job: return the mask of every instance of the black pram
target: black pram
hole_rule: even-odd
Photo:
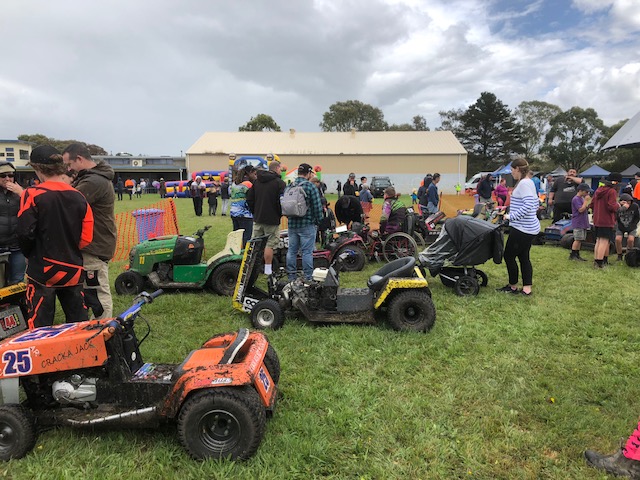
[[[439,236],[436,241],[419,254],[420,263],[434,277],[438,274],[445,286],[454,288],[456,293],[461,296],[478,294],[480,286],[486,286],[488,282],[487,275],[482,271],[474,267],[484,263],[491,257],[496,265],[502,262],[504,246],[501,226],[468,216],[460,215],[446,221]]]

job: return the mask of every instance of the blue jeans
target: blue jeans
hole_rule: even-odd
[[[286,259],[286,270],[290,281],[296,279],[297,265],[297,254],[300,249],[302,253],[302,265],[305,279],[311,280],[313,272],[313,252],[315,247],[315,243],[317,227],[314,224],[299,228],[288,228],[288,234],[289,244]]]
[[[6,285],[12,285],[24,281],[26,266],[26,259],[20,250],[9,250],[0,248],[0,252],[10,251],[10,255],[8,259],[7,270],[8,270],[5,274],[7,280]]]

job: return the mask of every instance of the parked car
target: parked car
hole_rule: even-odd
[[[382,198],[384,195],[384,190],[388,187],[393,186],[392,182],[388,176],[373,176],[371,182],[370,186],[370,190],[374,198]]]

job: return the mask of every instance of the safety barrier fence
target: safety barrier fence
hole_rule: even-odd
[[[175,204],[173,199],[163,199],[158,202],[148,205],[142,208],[127,212],[116,213],[117,239],[116,250],[112,260],[116,261],[125,260],[131,248],[142,240],[162,235],[168,235],[179,234],[178,222]]]

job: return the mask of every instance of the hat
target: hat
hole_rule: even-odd
[[[305,175],[313,171],[313,170],[312,166],[307,163],[303,163],[299,165],[298,170],[298,174],[303,175]]]
[[[622,181],[622,175],[619,173],[617,172],[613,172],[608,175],[607,174],[606,180],[611,182],[614,183],[618,183]]]
[[[55,147],[48,145],[44,145],[36,147],[32,150],[29,163],[34,164],[51,164],[62,163],[62,158],[59,151]]]
[[[585,183],[580,183],[577,188],[578,191],[591,191],[591,189],[589,185]]]
[[[9,162],[0,162],[0,173],[10,173],[15,172],[15,168],[13,164]]]
[[[620,201],[624,201],[631,202],[633,201],[633,199],[631,195],[625,193],[621,195],[620,196]]]
[[[353,172],[349,174],[349,178],[355,178],[355,172],[354,174]]]

